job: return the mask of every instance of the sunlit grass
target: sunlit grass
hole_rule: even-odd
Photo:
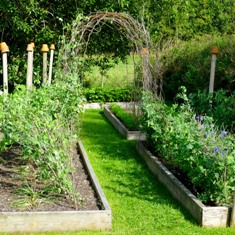
[[[108,69],[106,74],[105,74],[103,79],[101,74],[98,66],[93,66],[89,72],[85,72],[85,78],[86,84],[88,84],[92,87],[101,87],[103,83],[103,87],[107,87],[112,88],[116,87],[121,88],[125,88],[131,86],[132,86],[134,77],[134,64],[132,56],[128,56],[127,61],[125,62],[119,61],[119,63],[113,65],[115,66],[109,69]]]
[[[105,118],[102,112],[95,110],[87,110],[83,122],[82,139],[93,167],[104,190],[113,212],[113,229],[112,233],[107,232],[87,233],[80,234],[134,234],[186,234],[235,234],[234,230],[227,228],[207,229],[199,227],[191,216],[170,194],[160,182],[150,173],[145,164],[138,155],[135,149],[135,142],[126,140],[114,130],[110,123]]]

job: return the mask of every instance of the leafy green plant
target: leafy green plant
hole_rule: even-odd
[[[204,202],[208,202],[212,201],[218,205],[230,204],[233,196],[235,177],[234,167],[235,161],[234,155],[235,151],[234,145],[235,141],[234,136],[224,130],[221,130],[216,127],[212,118],[208,116],[202,116],[196,117],[188,102],[187,96],[183,94],[179,97],[184,98],[184,103],[180,105],[176,104],[169,107],[164,102],[153,100],[149,94],[144,94],[142,108],[143,113],[142,128],[147,132],[147,136],[154,148],[162,158],[165,158],[169,163],[179,167],[190,178],[192,182],[200,188],[201,192],[199,196]]]
[[[84,94],[88,102],[98,102],[102,103],[109,102],[127,102],[132,100],[132,93],[133,95],[132,89],[126,89],[103,88],[88,88],[84,90]]]
[[[75,147],[80,127],[79,116],[83,109],[83,97],[81,84],[78,75],[78,65],[77,55],[64,53],[72,50],[79,44],[73,43],[69,44],[66,38],[62,36],[59,52],[60,56],[55,67],[54,76],[55,80],[51,86],[44,84],[38,89],[34,87],[32,90],[26,90],[25,86],[19,85],[15,88],[14,92],[7,96],[3,95],[0,98],[0,114],[1,118],[0,129],[3,134],[0,146],[2,151],[16,142],[23,152],[21,158],[25,161],[28,171],[24,172],[25,176],[24,184],[22,184],[22,188],[26,182],[35,193],[30,195],[39,195],[39,192],[35,192],[38,183],[43,185],[43,195],[50,196],[51,194],[59,196],[63,195],[76,206],[80,201],[79,193],[74,190],[72,179],[74,170],[72,156],[70,152],[73,145]],[[26,193],[29,190],[19,190]],[[30,180],[33,179],[33,184]]]
[[[34,177],[36,181],[43,184],[47,192],[52,192],[58,195],[65,194],[68,199],[72,200],[76,203],[79,203],[75,192],[73,192],[72,182],[69,175],[73,173],[70,152],[71,146],[74,146],[76,142],[79,122],[78,118],[82,108],[81,104],[82,100],[80,85],[71,83],[71,81],[67,83],[63,82],[57,82],[51,86],[47,86],[27,92],[24,86],[19,86],[15,91],[7,97],[1,96],[1,112],[2,121],[0,125],[0,129],[3,133],[4,137],[1,141],[1,150],[3,150],[13,143],[17,143],[22,148],[22,157],[29,166],[28,176],[32,174],[31,169],[34,168]],[[28,181],[26,176],[25,181]]]
[[[109,106],[111,110],[124,124],[129,130],[138,130],[137,119],[134,114],[130,113],[129,113],[120,106],[116,104],[112,104]]]
[[[231,92],[227,90],[221,89],[213,93],[209,93],[206,91],[198,91],[197,93],[193,93],[189,94],[189,97],[190,103],[192,107],[198,115],[207,115],[213,117],[213,118],[215,122],[220,128],[224,128],[229,131],[234,132],[235,124],[235,91]]]

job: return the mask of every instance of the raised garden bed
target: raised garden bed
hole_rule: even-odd
[[[110,107],[105,106],[104,109],[104,114],[106,117],[112,124],[117,130],[122,135],[129,140],[145,140],[146,138],[146,134],[139,131],[132,131],[128,130],[124,124],[113,114],[109,108]]]
[[[157,176],[160,182],[162,182],[176,199],[190,212],[195,219],[201,226],[208,227],[225,227],[230,225],[231,208],[227,207],[218,207],[208,206],[204,205],[201,201],[197,199],[195,195],[186,188],[159,160],[159,159],[150,152],[141,141],[137,141],[136,148],[141,157],[143,158],[151,172]]]
[[[78,143],[78,148],[92,185],[97,196],[100,204],[100,210],[66,211],[41,211],[33,212],[29,211],[23,212],[0,212],[0,232],[20,233],[35,232],[47,232],[51,231],[62,232],[68,231],[91,230],[110,230],[112,227],[112,214],[111,209],[95,174],[90,163],[87,155],[83,145],[80,140]]]

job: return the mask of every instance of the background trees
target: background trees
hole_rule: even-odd
[[[1,41],[6,41],[11,47],[11,51],[20,50],[25,47],[29,41],[33,40],[39,43],[45,42],[49,43],[54,42],[63,31],[63,27],[71,22],[75,17],[78,12],[87,15],[93,12],[101,11],[118,12],[127,12],[133,17],[140,21],[143,18],[154,39],[174,37],[182,39],[188,39],[198,35],[209,33],[217,34],[220,33],[233,33],[235,28],[235,4],[233,0],[225,0],[221,1],[217,0],[189,0],[185,1],[181,0],[120,0],[117,1],[105,0],[96,1],[92,0],[69,0],[65,2],[61,0],[53,0],[49,1],[43,0],[6,0],[0,2],[0,15],[1,19],[0,26],[0,33]],[[100,43],[102,39],[108,43],[107,38],[99,37]],[[108,39],[113,43],[113,38],[117,35],[113,35]],[[103,32],[108,31],[106,27]],[[108,32],[110,36],[113,32]]]
[[[139,21],[144,20],[145,26],[150,32],[152,38],[156,44],[162,43],[170,38],[174,40],[188,40],[199,35],[208,34],[218,35],[221,34],[230,34],[234,33],[235,27],[235,4],[234,0],[140,0],[119,0],[115,1],[107,0],[101,0],[97,1],[91,0],[67,0],[66,2],[61,0],[6,0],[0,2],[0,35],[1,41],[5,41],[9,45],[11,53],[10,59],[14,61],[14,66],[10,65],[10,73],[14,74],[14,82],[19,83],[24,82],[25,77],[22,70],[25,70],[24,65],[25,58],[22,57],[25,55],[27,45],[30,41],[34,41],[36,45],[35,54],[40,53],[40,45],[43,43],[55,43],[56,45],[61,34],[66,33],[66,28],[75,18],[78,13],[84,14],[85,16],[93,12],[101,11],[110,12],[126,12]],[[87,53],[99,55],[113,54],[121,57],[130,52],[132,46],[120,32],[110,27],[110,23],[106,23],[98,34],[94,34],[90,41]],[[41,62],[35,61],[35,73],[37,73],[36,65]],[[13,86],[13,81],[9,81]]]

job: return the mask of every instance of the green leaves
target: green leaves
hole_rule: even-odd
[[[70,175],[73,171],[71,164],[71,160],[70,151],[71,147],[76,145],[79,122],[79,115],[82,111],[81,104],[83,100],[81,93],[80,84],[74,84],[70,81],[59,81],[50,86],[46,86],[26,92],[25,87],[21,86],[16,89],[14,93],[9,95],[6,99],[2,99],[0,104],[2,120],[0,124],[0,130],[4,133],[4,137],[1,141],[1,151],[10,144],[16,143],[20,145],[23,151],[22,156],[26,161],[28,165],[32,165],[35,169],[34,175],[40,182],[44,184],[48,192],[64,193],[69,196],[73,197],[73,190]]]
[[[231,92],[228,90],[222,89],[218,89],[220,90],[216,91],[212,94],[211,94],[204,90],[205,91],[198,91],[197,93],[193,93],[189,95],[190,104],[191,104],[196,113],[201,114],[205,114],[209,116],[213,117],[214,121],[221,129],[225,128],[229,131],[234,132],[235,124],[235,91]]]
[[[132,100],[132,96],[133,92],[132,89],[124,89],[102,88],[88,88],[84,90],[84,94],[88,102],[98,102],[102,103],[109,102],[127,102]]]
[[[211,48],[218,45],[219,53],[217,56],[215,79],[215,90],[223,89],[234,90],[235,85],[234,80],[235,66],[234,62],[235,48],[235,35],[213,36],[206,35],[186,42],[177,42],[174,46],[170,46],[168,50],[165,51],[161,58],[164,65],[163,78],[164,76],[164,89],[166,100],[173,100],[180,86],[185,86],[189,93],[194,93],[200,90],[209,89],[209,84],[211,61]]]
[[[127,128],[128,130],[132,130],[135,131],[139,129],[137,123],[138,121],[138,117],[134,117],[136,116],[132,113],[130,113],[125,110],[120,106],[116,104],[112,104],[109,106],[111,110],[124,124]]]
[[[168,163],[178,167],[189,177],[191,181],[203,191],[199,196],[205,202],[212,201],[219,205],[230,204],[234,189],[235,175],[235,140],[234,136],[223,130],[222,131],[215,126],[212,118],[207,116],[199,117],[195,116],[187,100],[180,105],[174,105],[167,107],[166,104],[160,101],[155,101],[151,99],[148,94],[144,94],[141,109],[143,113],[143,119],[141,123],[143,130],[147,132],[148,139],[152,146],[162,158],[167,159]]]

